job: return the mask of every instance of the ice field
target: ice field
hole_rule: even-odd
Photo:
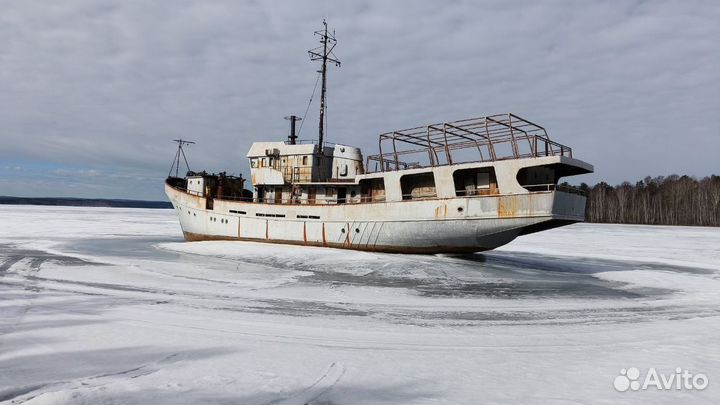
[[[460,256],[393,255],[317,248],[237,242],[184,242],[173,210],[24,206],[0,206],[0,402],[11,404],[190,404],[207,403],[288,404],[483,403],[506,404],[661,404],[678,403],[711,404],[720,402],[720,229],[706,228],[580,224],[523,237],[496,251]],[[612,383],[622,370],[632,367],[671,374],[677,368],[707,375],[710,384],[704,389],[656,389],[617,391]]]

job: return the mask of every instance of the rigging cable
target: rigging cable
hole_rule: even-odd
[[[318,76],[311,96],[310,98],[305,112],[300,123],[300,127],[299,127],[297,135],[299,136],[301,133],[301,131],[311,104],[313,100],[315,92],[316,92],[318,83],[321,77],[320,72],[318,72]]]

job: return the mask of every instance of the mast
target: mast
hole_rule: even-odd
[[[319,31],[315,31],[314,34],[319,36],[322,45],[308,51],[311,61],[322,60],[322,66],[320,71],[322,79],[320,106],[319,133],[319,144],[320,152],[323,152],[326,100],[326,89],[327,67],[328,61],[334,63],[338,68],[342,64],[332,52],[337,43],[334,32],[330,34],[325,20],[323,20],[324,29]]]

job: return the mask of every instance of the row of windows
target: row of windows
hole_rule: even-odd
[[[256,213],[255,215],[258,217],[278,217],[283,218],[287,216],[284,214],[276,214]],[[296,215],[296,218],[307,219],[320,219],[320,216],[310,215]],[[229,210],[230,213],[233,213],[245,215],[246,213],[245,211]],[[210,222],[217,222],[218,217],[210,217]],[[221,217],[220,221],[225,224],[229,223],[229,219],[222,219]],[[191,214],[191,213],[188,209],[187,214]],[[195,217],[197,213],[192,213]]]
[[[250,164],[252,168],[273,167],[275,162],[275,158],[271,157],[265,157],[261,158],[250,158]],[[310,157],[306,155],[307,156],[302,156],[301,163],[302,166],[308,166],[310,161]],[[320,163],[320,159],[315,157],[315,164],[317,167]],[[282,158],[281,161],[282,165],[286,164],[286,158]]]
[[[256,213],[255,216],[260,217],[278,217],[283,218],[287,216],[284,214],[276,214],[260,213]],[[305,219],[320,219],[320,216],[312,215],[296,215],[296,218]],[[246,215],[246,211],[233,210],[229,210],[230,213],[245,215]],[[213,220],[212,216],[211,218],[211,222]],[[227,224],[227,220],[223,220],[226,222]]]
[[[213,222],[217,222],[218,217],[210,217],[210,220]],[[229,221],[226,219],[222,219],[222,218],[220,219],[221,223],[223,223],[227,224]]]

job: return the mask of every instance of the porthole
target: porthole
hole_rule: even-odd
[[[458,212],[462,212],[464,211],[463,207],[458,207],[457,210]]]
[[[361,232],[360,231],[359,228],[356,228],[355,231],[357,233]]]
[[[346,233],[346,232],[345,228],[342,228],[341,231],[342,233]]]

